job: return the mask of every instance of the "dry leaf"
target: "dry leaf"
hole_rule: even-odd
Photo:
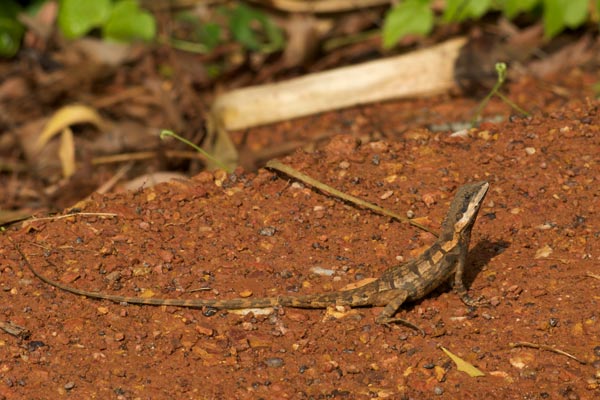
[[[71,176],[75,173],[76,166],[75,163],[75,146],[74,142],[73,133],[71,129],[67,127],[62,131],[59,152],[59,158],[61,162],[63,177],[67,178]]]
[[[469,376],[474,377],[485,376],[485,374],[474,366],[457,356],[452,353],[448,350],[442,346],[441,348],[444,353],[449,356],[456,365],[458,370],[467,373]]]
[[[150,289],[143,289],[141,292],[140,297],[145,299],[154,297],[155,293]]]
[[[21,210],[17,210],[13,211],[0,209],[0,226],[6,225],[15,222],[31,217],[31,212]]]
[[[82,105],[72,105],[63,107],[54,114],[44,128],[37,140],[34,147],[35,152],[39,152],[51,138],[61,132],[66,128],[75,124],[90,123],[101,129],[105,125],[99,114],[92,108]]]

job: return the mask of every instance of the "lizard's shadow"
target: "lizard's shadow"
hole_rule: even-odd
[[[464,283],[467,289],[470,288],[477,275],[480,273],[484,266],[488,264],[491,260],[491,259],[505,251],[510,245],[510,243],[502,240],[493,242],[486,239],[482,239],[469,252],[467,256],[467,264],[463,275]]]

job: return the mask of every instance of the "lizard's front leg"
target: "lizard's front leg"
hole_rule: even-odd
[[[392,289],[379,294],[377,304],[385,304],[385,307],[376,320],[377,323],[388,326],[394,323],[398,323],[419,331],[424,337],[425,335],[424,330],[410,322],[401,318],[397,318],[393,317],[408,297],[408,291],[401,289]]]
[[[463,277],[464,272],[466,263],[466,258],[468,250],[468,242],[465,244],[460,246],[460,251],[459,256],[457,262],[457,266],[454,278],[454,282],[453,287],[454,290],[465,304],[471,306],[479,306],[488,303],[485,301],[483,301],[483,297],[479,297],[478,299],[474,299],[470,297],[466,288],[464,284]]]

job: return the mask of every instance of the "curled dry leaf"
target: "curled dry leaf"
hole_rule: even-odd
[[[105,124],[99,114],[92,108],[82,105],[72,105],[70,106],[66,106],[58,110],[50,119],[37,139],[34,146],[35,152],[39,152],[48,142],[51,138],[60,133],[66,128],[75,124],[88,123],[95,125],[101,130],[104,128]]]

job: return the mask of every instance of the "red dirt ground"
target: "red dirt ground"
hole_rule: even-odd
[[[378,115],[390,139],[358,145],[352,135],[337,136],[313,153],[297,152],[281,161],[325,183],[404,215],[409,211],[424,224],[437,230],[456,189],[466,182],[487,180],[491,186],[473,232],[466,280],[471,294],[489,299],[491,306],[470,309],[446,286],[417,302],[405,305],[398,315],[426,329],[425,338],[402,326],[387,328],[374,323],[380,309],[328,310],[276,309],[272,314],[240,316],[228,311],[206,317],[202,310],[120,304],[89,299],[60,291],[39,281],[27,270],[12,241],[20,245],[38,271],[65,284],[112,294],[177,298],[225,298],[317,293],[339,289],[366,278],[379,276],[386,268],[419,255],[434,239],[430,234],[341,201],[271,171],[199,174],[191,179],[120,194],[94,195],[71,212],[115,214],[111,216],[80,215],[31,221],[19,228],[11,228],[0,237],[1,321],[25,328],[29,335],[0,334],[0,399],[44,398],[203,399],[437,398],[444,399],[593,399],[600,395],[600,188],[600,119],[597,102],[584,94],[560,97],[526,80],[511,89],[510,97],[534,111],[532,118],[513,118],[498,124],[487,123],[462,138],[420,129],[404,131],[393,116],[406,114],[410,102],[393,103],[322,116],[324,131],[347,117],[355,134],[373,135],[372,125],[363,121]],[[459,99],[439,98],[428,101],[426,108],[442,119],[456,110]],[[440,345],[484,371],[485,376],[472,379],[443,354]],[[510,346],[521,341],[551,347],[571,354],[573,358],[547,350]],[[291,130],[291,122],[252,132]],[[574,78],[582,87],[596,78]],[[496,103],[492,107],[507,115],[507,108]],[[319,274],[316,266],[331,271],[331,276]],[[304,127],[314,118],[293,123]]]

